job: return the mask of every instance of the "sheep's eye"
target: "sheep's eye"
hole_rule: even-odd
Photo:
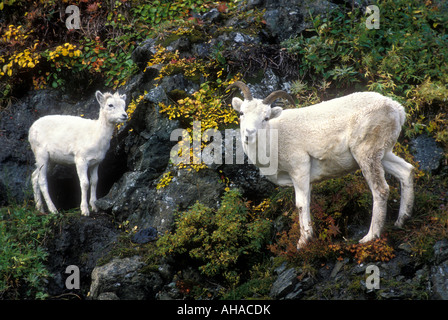
[[[110,108],[114,108],[114,105],[113,104],[109,104],[108,107]]]
[[[264,119],[265,122],[269,121],[269,117],[267,117],[265,118]]]
[[[245,114],[243,112],[239,112],[240,116],[243,116]]]

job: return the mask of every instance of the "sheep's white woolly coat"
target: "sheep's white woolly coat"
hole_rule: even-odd
[[[45,116],[35,121],[29,131],[29,141],[36,160],[36,169],[32,175],[32,179],[35,202],[38,210],[44,211],[41,195],[43,196],[50,212],[58,212],[51,199],[48,191],[47,174],[49,163],[75,164],[81,187],[81,211],[83,215],[90,215],[87,203],[87,194],[89,186],[89,172],[90,174],[90,204],[93,210],[97,210],[95,203],[96,199],[96,190],[98,179],[98,165],[104,158],[110,144],[110,140],[116,124],[124,121],[128,118],[125,109],[125,95],[103,93],[96,91],[96,97],[100,105],[99,119],[93,120],[74,116],[56,115]]]
[[[53,162],[63,164],[75,164],[75,158],[82,157],[90,165],[96,164],[102,161],[110,145],[110,138],[114,130],[114,126],[99,123],[106,120],[99,119],[93,120],[74,116],[52,115],[38,119],[33,125],[29,134],[29,139],[34,152],[38,153],[40,149],[45,151]]]
[[[391,150],[400,134],[401,128],[405,120],[405,112],[402,106],[391,99],[374,92],[362,92],[334,99],[311,106],[298,109],[289,109],[283,110],[280,116],[269,121],[269,128],[278,130],[278,153],[279,170],[291,171],[295,165],[303,161],[305,156],[311,159],[311,182],[334,177],[360,168],[354,156],[353,151],[360,155],[366,155],[372,152],[372,149],[382,149],[384,153]],[[282,184],[283,180],[276,183]]]
[[[257,151],[266,154],[273,153],[272,143],[276,143],[277,151],[269,157],[277,156],[276,169],[273,173],[266,174],[266,178],[279,185],[294,186],[301,230],[301,236],[297,248],[303,247],[312,236],[312,230],[310,214],[310,201],[311,183],[330,178],[338,177],[361,168],[373,195],[373,210],[371,226],[368,233],[360,242],[366,242],[380,236],[385,220],[389,190],[384,173],[388,172],[399,179],[401,184],[401,196],[400,211],[395,225],[401,226],[406,218],[410,216],[413,203],[413,166],[391,152],[396,142],[406,117],[404,108],[398,103],[389,98],[373,92],[361,92],[334,99],[304,108],[283,110],[277,107],[272,108],[261,100],[249,98],[243,101],[238,98],[233,98],[231,106],[240,113],[240,128],[244,151],[252,162],[259,166],[262,173],[266,172],[257,157]],[[267,138],[268,143],[263,148],[255,137],[260,129],[265,129],[267,134],[276,135],[277,141]],[[240,82],[237,86],[241,88],[245,96],[251,97],[247,87]]]

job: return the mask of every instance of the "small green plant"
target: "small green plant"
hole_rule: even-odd
[[[240,267],[246,268],[251,262],[265,247],[271,224],[269,220],[258,215],[254,216],[249,214],[251,207],[241,199],[241,194],[234,188],[224,194],[220,207],[216,210],[210,208],[199,203],[192,206],[188,211],[178,214],[175,223],[174,231],[167,233],[158,240],[157,245],[159,254],[163,256],[168,255],[186,256],[199,264],[199,269],[204,275],[212,277],[220,276],[233,286],[239,283],[244,272]]]
[[[165,187],[170,183],[173,178],[172,173],[171,171],[164,173],[160,179],[156,187],[156,189],[161,189]]]
[[[175,20],[188,17],[190,9],[199,12],[206,11],[213,2],[208,0],[196,0],[178,1],[156,0],[149,3],[140,4],[132,9],[132,13],[134,17],[139,17],[135,20],[138,22],[143,22],[152,25],[157,25],[164,21]]]
[[[323,95],[325,90],[315,94],[315,88],[322,82],[331,83],[332,88],[336,88],[339,95],[345,94],[344,89],[370,90],[392,97],[404,105],[409,116],[404,129],[406,136],[411,137],[424,131],[446,145],[448,140],[448,128],[444,119],[446,114],[444,105],[448,97],[447,85],[448,57],[447,16],[438,4],[430,2],[423,2],[415,0],[407,1],[402,0],[396,1],[388,0],[377,3],[381,13],[381,28],[376,30],[368,29],[365,24],[367,15],[357,9],[351,11],[335,10],[324,16],[310,16],[313,26],[307,34],[303,33],[282,43],[289,53],[295,55],[298,61],[300,82],[292,84],[293,92],[298,95],[300,105],[320,102],[315,99],[305,99],[309,96]],[[304,81],[309,82],[306,87],[299,85]]]
[[[260,297],[264,298],[264,297],[268,298],[272,284],[275,279],[275,277],[272,270],[271,261],[266,261],[266,262],[254,265],[250,271],[250,278],[245,282],[233,288],[227,292],[222,296],[222,299],[227,300],[238,300],[255,298],[260,299]]]
[[[42,245],[49,234],[51,225],[56,216],[54,215],[41,215],[35,210],[26,206],[12,206],[8,207],[0,208],[0,299],[15,299],[22,298],[42,299],[47,296],[43,288],[45,279],[50,275],[44,264],[48,254]]]
[[[156,52],[152,58],[147,64],[150,67],[156,65],[162,65],[158,76],[155,80],[161,81],[165,77],[175,74],[180,73],[192,81],[196,81],[202,77],[204,81],[200,85],[199,89],[190,95],[183,93],[176,101],[171,104],[159,103],[159,107],[160,113],[166,114],[170,120],[176,119],[187,126],[187,132],[191,135],[194,121],[201,121],[201,136],[206,131],[210,129],[214,129],[218,130],[230,126],[238,124],[238,117],[236,113],[232,108],[225,106],[225,89],[227,86],[240,78],[239,73],[233,77],[226,76],[223,68],[221,68],[216,60],[209,60],[197,59],[193,57],[187,58],[181,58],[178,51],[172,52],[159,45]],[[189,163],[179,163],[178,168],[184,168],[193,169],[197,171],[207,167],[205,163],[194,163],[194,160]],[[201,150],[208,144],[203,141],[201,143]],[[193,149],[190,147],[190,160],[193,156]],[[187,149],[181,143],[179,150]]]
[[[296,246],[300,236],[300,225],[297,211],[294,207],[294,200],[292,196],[283,197],[280,204],[282,209],[289,208],[284,214],[288,225],[285,229],[277,234],[277,240],[268,246],[272,253],[296,265],[301,265],[305,263],[314,263],[331,259],[342,259],[346,257],[353,259],[359,263],[366,261],[389,261],[393,256],[393,250],[384,238],[365,244],[356,244],[351,240],[344,239],[347,235],[347,229],[348,219],[369,223],[368,214],[371,210],[372,202],[370,190],[361,174],[358,172],[341,178],[324,181],[314,186],[311,202],[311,210],[313,221],[314,239],[304,248],[297,250]],[[271,211],[280,209],[274,204]]]

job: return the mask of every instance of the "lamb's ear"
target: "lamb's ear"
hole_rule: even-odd
[[[125,101],[126,99],[126,94],[122,94],[124,95],[120,95],[120,98]]]
[[[100,91],[96,91],[95,95],[97,100],[101,106],[103,105],[104,101],[104,96]]]
[[[232,107],[238,112],[240,112],[241,106],[243,102],[244,101],[237,97],[234,97],[232,100]]]
[[[283,110],[281,107],[275,107],[271,108],[270,120],[271,119],[272,119],[276,118],[280,116]]]

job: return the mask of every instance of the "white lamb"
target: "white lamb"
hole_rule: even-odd
[[[385,178],[385,171],[401,180],[401,198],[399,214],[395,224],[400,228],[411,213],[414,198],[413,181],[413,166],[392,153],[406,116],[403,106],[391,99],[374,92],[355,93],[308,107],[283,110],[279,107],[270,107],[277,98],[285,98],[294,104],[294,100],[284,91],[273,92],[263,100],[253,98],[247,85],[239,81],[227,88],[237,87],[243,92],[244,101],[236,97],[232,99],[232,107],[240,113],[240,126],[243,148],[250,160],[261,168],[255,153],[270,153],[269,138],[265,147],[257,145],[257,131],[265,128],[268,135],[273,133],[272,129],[277,130],[278,142],[278,164],[276,173],[266,177],[280,186],[293,186],[295,190],[296,204],[299,211],[299,219],[301,235],[296,248],[301,249],[313,235],[310,214],[310,201],[311,183],[340,176],[361,169],[373,195],[373,206],[372,219],[369,231],[359,242],[364,243],[380,236],[385,221],[389,188]]]
[[[57,210],[51,199],[48,191],[47,172],[50,162],[64,164],[75,164],[81,187],[81,213],[86,216],[90,215],[87,200],[87,194],[89,186],[88,170],[90,174],[90,205],[93,211],[97,211],[96,202],[96,190],[98,179],[98,164],[103,160],[110,145],[110,141],[116,124],[126,121],[128,117],[125,108],[125,95],[107,93],[103,94],[97,90],[96,98],[100,105],[99,119],[93,120],[74,116],[52,115],[43,117],[35,121],[29,131],[29,141],[36,160],[36,168],[32,175],[32,182],[36,207],[40,211],[44,211],[41,195],[42,194],[50,212],[56,214]]]

